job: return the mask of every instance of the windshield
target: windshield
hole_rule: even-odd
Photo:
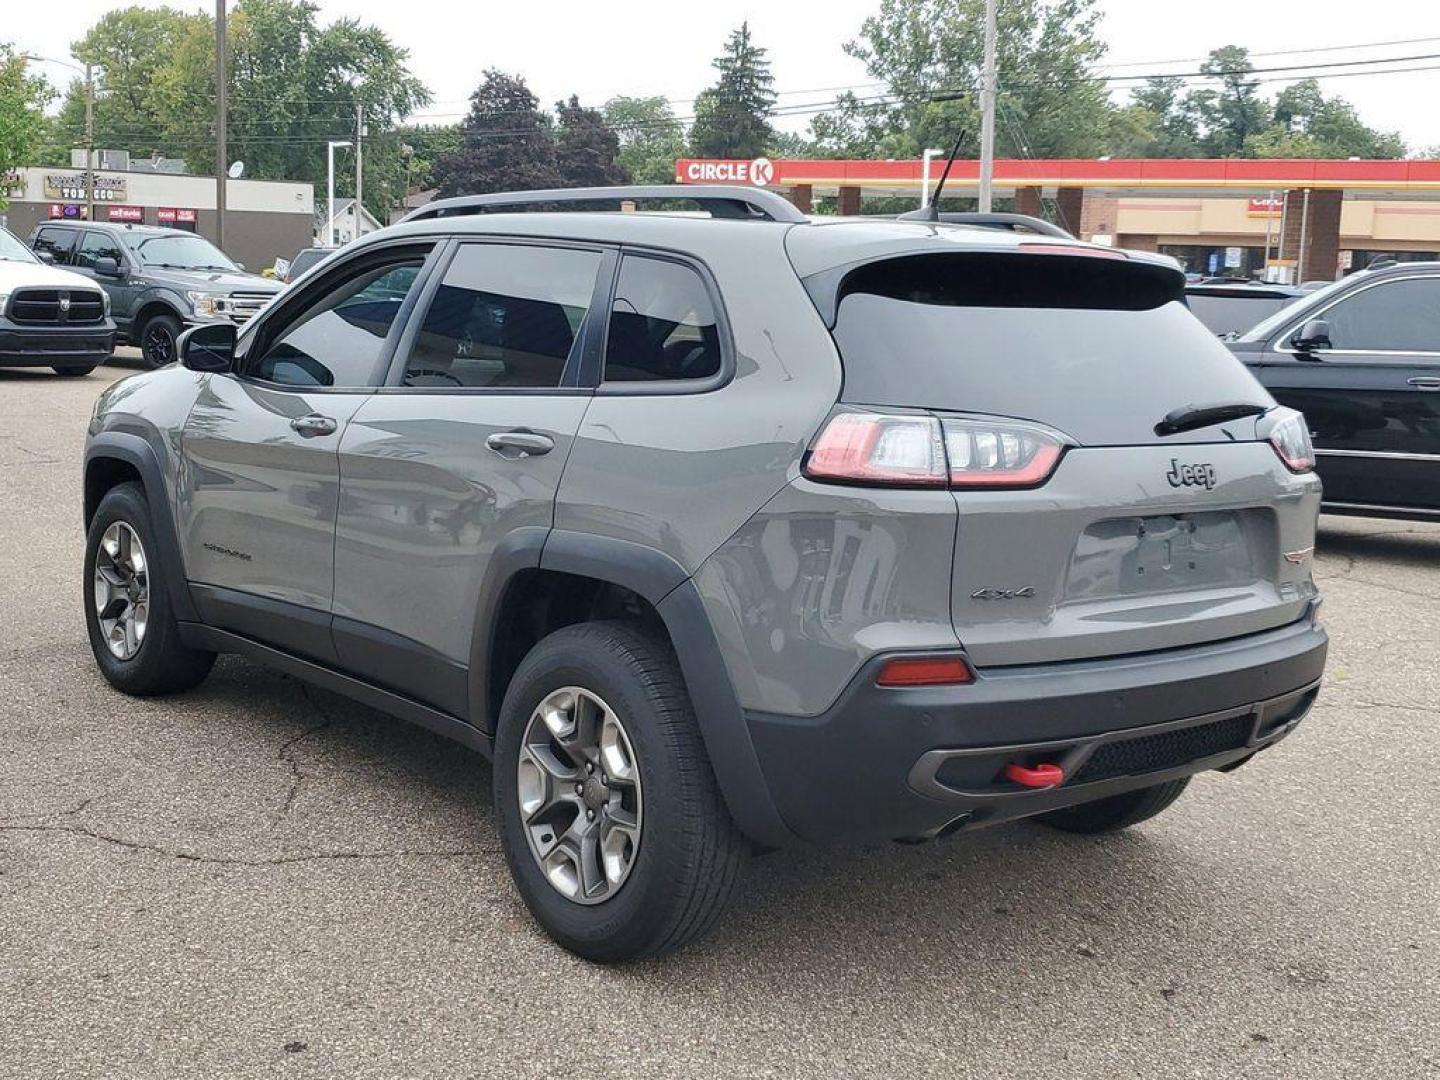
[[[28,248],[12,234],[0,228],[0,259],[13,261],[28,262],[37,262],[38,260]]]
[[[162,234],[133,234],[126,237],[127,246],[136,253],[143,265],[180,269],[234,271],[239,269],[226,255],[203,237],[192,235]]]

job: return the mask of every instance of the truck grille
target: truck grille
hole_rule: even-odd
[[[1235,716],[1192,727],[1104,743],[1095,750],[1069,782],[1082,783],[1164,770],[1181,766],[1198,759],[1242,747],[1247,743],[1255,725],[1254,713],[1244,713]]]
[[[274,296],[270,293],[238,293],[216,298],[216,311],[238,323],[247,321],[262,309]]]
[[[104,318],[103,296],[99,291],[52,289],[23,289],[15,291],[10,304],[10,317],[16,324],[33,325],[54,325],[58,324],[79,325],[102,322]]]

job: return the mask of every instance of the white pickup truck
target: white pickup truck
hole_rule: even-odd
[[[113,352],[116,329],[110,314],[110,299],[95,283],[81,275],[48,265],[5,229],[0,229],[0,366],[49,367],[62,376],[83,376],[92,371]]]

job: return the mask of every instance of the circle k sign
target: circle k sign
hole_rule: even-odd
[[[747,183],[761,188],[775,182],[776,169],[774,163],[764,156],[749,161],[741,160],[690,160],[680,162],[678,171],[687,182]]]

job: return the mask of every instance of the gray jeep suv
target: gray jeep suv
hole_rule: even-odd
[[[346,248],[245,326],[196,327],[181,343],[182,364],[124,379],[97,402],[85,455],[85,608],[94,655],[109,682],[133,695],[182,690],[203,680],[218,652],[237,652],[429,728],[493,758],[496,819],[519,893],[544,928],[568,949],[603,962],[665,952],[714,924],[753,847],[929,837],[1028,816],[1078,833],[1118,829],[1160,812],[1199,770],[1232,770],[1290,733],[1314,701],[1327,647],[1309,562],[1320,495],[1306,431],[1184,307],[1184,277],[1170,262],[1049,237],[896,220],[809,220],[776,195],[748,189],[659,187],[485,196],[441,201]],[[566,212],[566,208],[686,198],[710,214]]]
[[[38,225],[31,238],[31,247],[52,262],[91,279],[110,296],[113,316],[120,339],[139,348],[145,361],[154,368],[175,360],[177,339],[187,326],[217,321],[245,322],[281,290],[281,285],[245,271],[204,237],[180,229],[95,222],[55,222]]]

